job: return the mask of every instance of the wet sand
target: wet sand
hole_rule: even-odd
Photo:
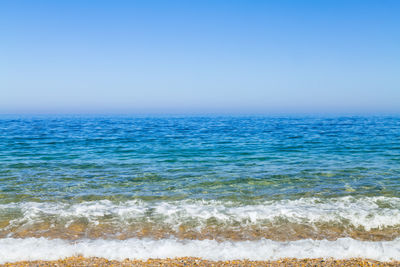
[[[33,266],[37,267],[42,266],[55,266],[59,267],[64,266],[140,266],[213,266],[291,266],[400,266],[400,261],[392,262],[381,262],[372,260],[362,259],[335,260],[333,259],[292,259],[288,258],[275,261],[254,261],[242,260],[220,261],[211,261],[190,257],[170,259],[150,259],[146,261],[134,260],[115,261],[102,258],[69,257],[61,260],[51,261],[24,261],[12,263],[7,263],[0,266]]]

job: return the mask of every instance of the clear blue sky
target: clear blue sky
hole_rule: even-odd
[[[5,0],[0,2],[0,113],[87,113],[295,113],[299,112],[400,113],[400,1],[374,0],[353,1],[349,0],[291,1],[237,1],[233,0],[219,1],[92,1],[86,0],[72,1],[35,1]]]

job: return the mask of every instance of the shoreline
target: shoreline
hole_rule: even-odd
[[[359,241],[347,238],[333,241],[323,240],[313,240],[309,239],[291,242],[277,242],[269,240],[233,242],[218,242],[214,240],[185,240],[169,239],[157,240],[145,239],[111,240],[100,239],[94,240],[82,240],[74,242],[59,239],[33,238],[22,239],[6,238],[0,240],[0,263],[13,262],[20,262],[10,266],[39,266],[43,262],[58,260],[62,260],[45,266],[53,266],[60,265],[63,258],[72,260],[67,266],[79,266],[76,260],[89,259],[89,263],[97,259],[101,262],[96,265],[102,266],[114,258],[118,267],[124,259],[134,259],[129,264],[138,263],[145,266],[146,259],[160,259],[160,264],[165,265],[165,259],[179,258],[184,259],[204,259],[203,264],[211,261],[214,265],[220,262],[237,260],[241,262],[263,262],[263,266],[267,264],[275,264],[278,259],[290,259],[298,262],[302,259],[327,259],[334,260],[347,259],[342,262],[349,262],[349,259],[360,259],[383,264],[396,261],[394,265],[386,264],[382,266],[400,266],[399,250],[400,246],[400,239],[388,242],[369,242]],[[40,261],[40,264],[28,263],[36,260]],[[86,266],[88,263],[80,263],[80,266]]]
[[[212,261],[199,258],[191,257],[159,259],[137,260],[131,259],[127,259],[120,261],[94,257],[90,258],[86,258],[81,256],[71,257],[57,260],[47,261],[36,260],[34,261],[25,261],[11,262],[0,264],[1,267],[6,266],[20,267],[25,266],[109,266],[216,266],[297,266],[400,266],[400,261],[383,262],[374,260],[358,258],[348,259],[322,259],[324,258],[310,259],[284,258],[280,260],[266,261],[235,260],[221,261]]]

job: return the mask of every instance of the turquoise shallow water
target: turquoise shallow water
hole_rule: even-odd
[[[78,202],[97,199],[124,200],[138,199],[147,200],[171,200],[194,199],[247,201],[277,199],[296,199],[301,197],[380,196],[397,197],[400,191],[400,118],[394,117],[273,118],[263,117],[170,117],[148,118],[133,117],[43,116],[32,117],[2,116],[0,120],[0,203],[27,201],[47,201]]]
[[[394,240],[400,236],[400,117],[186,117],[75,116],[1,116],[0,121],[0,238],[37,237],[72,239],[93,239],[166,238],[226,240],[259,240],[264,238],[280,241],[307,239],[313,240],[351,238],[366,241]]]

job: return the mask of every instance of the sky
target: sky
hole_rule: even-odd
[[[261,114],[284,113],[400,113],[400,1],[374,0],[266,1],[247,0],[139,1],[112,1],[90,0],[44,1],[2,0],[0,4],[0,113],[225,113],[254,113]]]

